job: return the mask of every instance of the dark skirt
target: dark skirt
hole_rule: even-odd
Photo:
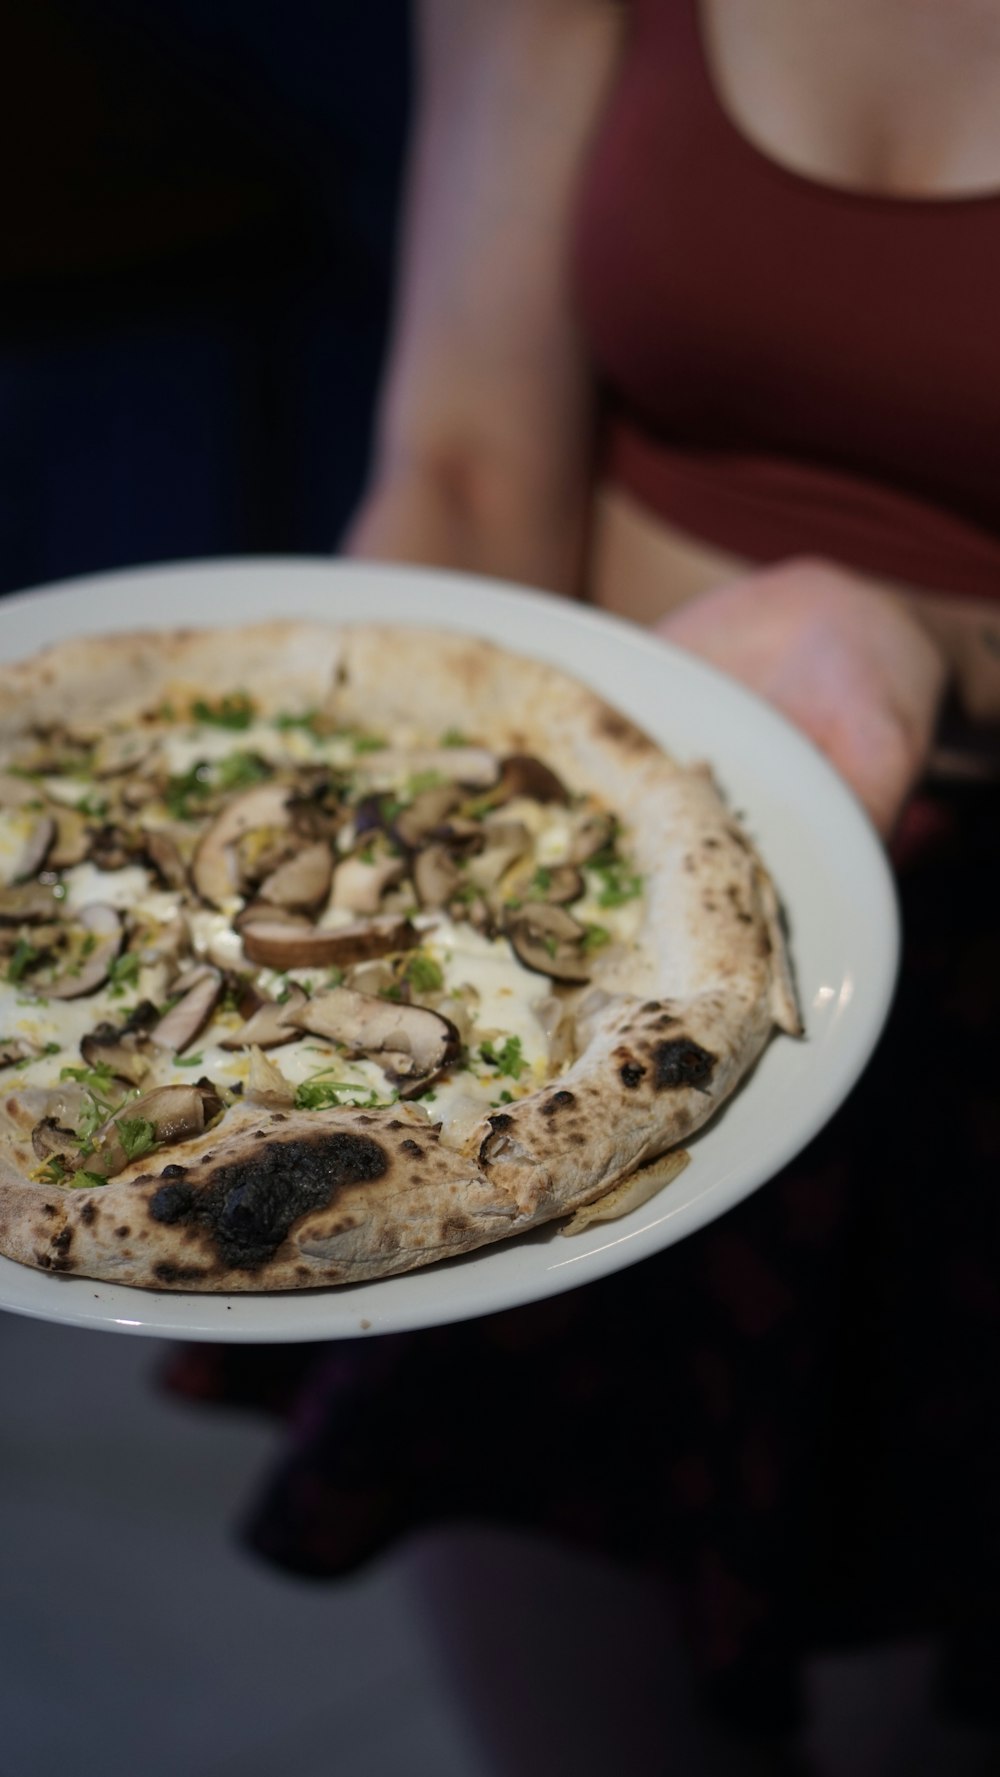
[[[720,1220],[644,1264],[545,1303],[445,1329],[324,1347],[184,1347],[169,1365],[168,1385],[191,1398],[259,1405],[287,1419],[287,1444],[243,1528],[251,1548],[287,1570],[330,1579],[346,1574],[418,1528],[463,1520],[502,1521],[586,1545],[661,1575],[679,1589],[693,1671],[707,1706],[736,1723],[779,1728],[797,1719],[799,1662],[807,1650],[894,1634],[942,1630],[950,1640],[949,1701],[973,1715],[1000,1720],[1000,1492],[995,1432],[1000,1306],[1000,921],[1000,785],[960,785],[913,805],[896,848],[904,916],[905,966],[888,1028],[870,1067],[837,1118],[789,1168]]]

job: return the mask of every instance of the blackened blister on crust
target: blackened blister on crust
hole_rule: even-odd
[[[712,1076],[717,1058],[691,1039],[682,1037],[658,1043],[653,1052],[655,1086],[657,1090],[678,1087],[706,1088]]]
[[[218,1167],[202,1190],[189,1181],[163,1184],[150,1201],[151,1217],[162,1224],[194,1223],[210,1234],[222,1263],[232,1269],[255,1270],[267,1262],[286,1238],[294,1222],[306,1214],[328,1206],[343,1187],[375,1181],[386,1173],[389,1161],[382,1147],[370,1138],[339,1131],[322,1139],[270,1143],[235,1163]]]

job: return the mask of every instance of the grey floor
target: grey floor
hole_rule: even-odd
[[[71,1330],[0,1314],[0,1777],[391,1777],[742,1777],[775,1770],[704,1734],[691,1715],[681,1667],[658,1596],[606,1568],[498,1533],[463,1531],[425,1537],[350,1585],[319,1587],[274,1574],[239,1551],[231,1527],[266,1469],[275,1433],[255,1418],[207,1412],[164,1398],[150,1382],[163,1350],[153,1341]],[[984,1740],[937,1721],[928,1705],[933,1649],[907,1644],[816,1664],[810,1675],[813,1715],[805,1753],[815,1777],[971,1777],[998,1769]]]

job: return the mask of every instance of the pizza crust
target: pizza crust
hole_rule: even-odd
[[[536,753],[573,787],[592,791],[622,815],[646,890],[640,931],[624,956],[595,954],[591,986],[575,994],[584,1047],[571,1068],[540,1091],[491,1114],[454,1148],[417,1106],[284,1113],[237,1105],[206,1135],[138,1161],[98,1190],[66,1190],[35,1184],[24,1175],[24,1110],[12,1092],[0,1113],[0,1248],[28,1265],[150,1288],[232,1292],[317,1287],[389,1276],[508,1237],[590,1204],[704,1124],[750,1070],[776,1027],[795,1034],[800,1026],[777,895],[759,858],[725,807],[707,768],[681,769],[624,716],[558,670],[487,643],[426,630],[361,626],[342,630],[291,621],[238,630],[89,638],[61,644],[0,674],[0,744],[46,722],[99,723],[108,713],[136,716],[160,699],[240,686],[267,712],[331,702],[338,722],[431,735],[454,723],[497,751]]]

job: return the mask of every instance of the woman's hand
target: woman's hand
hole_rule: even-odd
[[[947,675],[943,656],[903,600],[846,570],[818,560],[798,559],[743,576],[686,604],[656,624],[657,633],[735,677],[779,709],[816,743],[855,791],[883,836],[889,835],[925,764]]]

